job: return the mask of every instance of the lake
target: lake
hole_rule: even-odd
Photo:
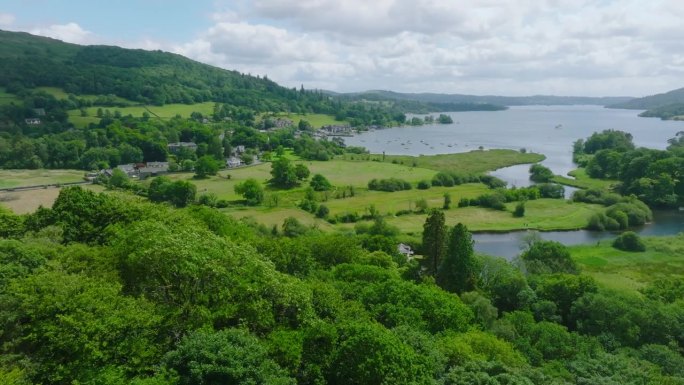
[[[572,161],[572,143],[578,139],[585,139],[594,132],[610,129],[616,129],[631,133],[637,146],[664,149],[667,145],[667,141],[684,128],[683,122],[638,117],[640,111],[630,110],[608,109],[598,106],[518,106],[504,111],[490,112],[448,112],[455,124],[444,125],[436,124],[399,127],[362,133],[344,140],[348,145],[363,146],[373,153],[411,155],[468,152],[482,147],[486,149],[501,148],[518,150],[524,148],[528,151],[544,154],[547,158],[542,162],[556,174],[565,175],[576,167]],[[474,234],[475,249],[479,252],[511,258],[519,253],[520,245],[528,232],[519,231],[499,234]],[[654,222],[635,230],[642,235],[673,235],[684,230],[684,212],[654,212]],[[543,239],[558,241],[567,245],[590,243],[615,237],[617,233],[582,231],[563,232],[539,232]],[[518,187],[529,185],[528,173],[529,165],[519,165],[496,170],[492,174]],[[566,195],[575,190],[566,187]]]
[[[606,129],[617,129],[631,133],[637,146],[665,149],[668,139],[674,137],[678,131],[684,130],[684,122],[665,121],[655,118],[641,118],[637,116],[640,111],[630,110],[608,109],[598,106],[520,106],[501,111],[446,112],[454,119],[454,124],[445,125],[437,124],[398,127],[362,133],[345,139],[347,145],[364,146],[373,153],[412,155],[466,152],[474,150],[481,146],[486,149],[501,148],[518,150],[524,148],[528,151],[544,154],[547,158],[543,163],[556,174],[565,175],[576,167],[572,162],[572,145],[575,140],[587,138],[594,132]]]
[[[486,254],[500,256],[511,259],[520,253],[521,247],[525,239],[533,232],[538,234],[541,239],[557,241],[566,245],[588,244],[616,237],[619,232],[578,230],[576,231],[553,231],[547,232],[525,231],[518,231],[503,233],[479,233],[473,234],[475,251]],[[684,211],[654,211],[654,222],[641,227],[631,229],[642,236],[657,236],[674,235],[684,231]]]

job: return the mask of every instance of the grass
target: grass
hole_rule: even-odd
[[[349,213],[356,213],[360,215],[366,214],[372,204],[382,215],[386,214],[393,215],[400,210],[411,210],[415,209],[415,202],[419,199],[424,198],[430,207],[442,207],[444,199],[443,195],[447,192],[451,195],[452,205],[456,206],[457,202],[462,198],[474,198],[488,191],[487,187],[482,184],[476,183],[450,187],[434,187],[427,190],[421,190],[415,189],[389,193],[385,192],[362,190],[357,191],[354,197],[350,197],[342,199],[332,199],[321,203],[326,205],[330,210],[330,215]],[[417,220],[417,215],[408,215]]]
[[[5,88],[1,87],[0,88],[0,106],[4,105],[8,105],[12,103],[16,104],[21,103],[21,99],[19,99],[16,95],[9,93],[7,93]]]
[[[546,158],[541,154],[527,153],[524,154],[519,151],[500,149],[481,151],[477,150],[465,153],[430,155],[427,156],[423,155],[417,157],[411,156],[403,156],[391,155],[385,156],[384,162],[390,162],[394,161],[400,164],[413,165],[417,167],[429,169],[437,171],[454,171],[466,174],[478,174],[517,164],[536,163]],[[382,155],[357,155],[347,154],[342,156],[345,159],[382,159]]]
[[[585,227],[590,216],[600,209],[600,206],[580,203],[574,203],[559,199],[540,199],[527,202],[525,216],[521,218],[516,218],[511,215],[516,203],[507,203],[507,211],[502,211],[477,207],[455,208],[445,211],[445,217],[447,225],[454,225],[460,222],[466,225],[470,231],[506,231],[527,229],[546,230],[571,230]],[[423,213],[389,218],[388,223],[396,226],[402,231],[408,233],[420,233],[426,217]],[[437,205],[431,205],[431,207],[442,207]]]
[[[286,118],[292,120],[294,125],[297,126],[301,120],[305,120],[309,122],[314,128],[319,128],[326,125],[345,125],[350,123],[347,121],[340,121],[336,120],[334,116],[330,115],[322,114],[300,114],[288,113],[286,114],[276,114],[277,117],[281,117]]]
[[[0,170],[0,188],[9,188],[29,186],[34,186],[48,184],[58,184],[83,181],[84,171],[78,170],[53,170],[40,169],[36,170]]]
[[[117,110],[124,116],[129,114],[135,117],[142,117],[145,112],[149,113],[151,118],[159,118],[163,120],[167,120],[179,115],[185,118],[189,117],[194,112],[199,112],[205,115],[209,115],[213,113],[215,102],[205,102],[191,105],[181,104],[169,104],[162,106],[140,106],[120,107],[90,107],[86,109],[87,116],[81,117],[81,110],[72,110],[68,111],[70,121],[77,127],[85,127],[90,123],[96,123],[100,120],[97,116],[97,110],[101,108],[104,110],[109,110],[113,115]]]
[[[281,226],[287,217],[293,217],[303,224],[309,226],[313,226],[325,231],[334,230],[333,226],[324,220],[316,218],[309,213],[300,209],[293,207],[278,207],[274,208],[256,207],[246,207],[238,209],[223,209],[222,211],[238,219],[245,218],[252,218],[258,223],[262,224],[268,227],[277,226]]]
[[[370,162],[350,162],[338,160],[330,161],[298,161],[294,163],[304,163],[313,174],[319,173],[323,175],[335,186],[343,187],[351,185],[357,188],[365,188],[370,180],[374,178],[387,178],[392,177],[401,178],[413,183],[425,179],[429,179],[436,173],[433,171],[388,163]],[[237,200],[243,199],[234,192],[234,186],[239,183],[249,178],[253,178],[263,183],[267,190],[267,193],[278,194],[286,198],[291,196],[295,200],[302,194],[304,189],[308,184],[304,183],[298,188],[290,190],[274,190],[267,187],[267,182],[271,177],[271,163],[264,163],[257,165],[229,170],[220,171],[218,176],[197,180],[193,178],[194,173],[180,173],[168,175],[171,178],[189,180],[197,186],[198,193],[206,192],[215,193],[220,199]],[[230,175],[230,179],[226,179],[226,175]]]
[[[591,275],[602,285],[613,289],[635,291],[654,281],[666,277],[679,277],[684,279],[684,232],[678,235],[663,237],[647,237],[643,238],[646,248],[645,252],[628,252],[615,249],[610,245],[612,241],[605,240],[596,245],[582,245],[570,247],[571,255],[585,273]]]
[[[574,179],[557,175],[553,177],[552,181],[561,184],[586,189],[599,189],[608,190],[618,181],[614,180],[596,179],[588,176],[584,168],[579,168],[568,173],[569,175],[574,177]]]
[[[61,188],[49,187],[50,188],[18,191],[14,192],[0,192],[0,204],[8,208],[17,214],[22,214],[34,212],[40,206],[47,207],[51,207],[58,196]],[[82,185],[83,188],[99,192],[104,190],[104,187],[97,185]]]
[[[38,91],[44,92],[55,97],[57,99],[67,99],[68,95],[63,89],[55,87],[36,87],[35,90]]]

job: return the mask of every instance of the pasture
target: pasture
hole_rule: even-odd
[[[80,170],[36,169],[37,170],[14,169],[10,170],[2,169],[0,172],[0,188],[10,188],[51,184],[59,184],[76,182],[80,182],[84,180],[84,171]]]
[[[597,179],[589,177],[584,168],[579,168],[568,173],[573,178],[557,175],[552,178],[552,181],[561,184],[584,189],[596,189],[609,190],[618,181],[614,180]]]
[[[570,247],[571,255],[581,268],[583,272],[595,278],[600,284],[613,289],[635,291],[645,286],[649,283],[665,277],[678,277],[684,279],[684,232],[674,236],[656,237],[646,237],[642,239],[646,247],[646,252],[631,252],[618,250],[611,246],[612,240],[604,240],[597,244],[574,246]]]
[[[0,204],[8,208],[17,214],[24,214],[33,212],[41,206],[50,208],[58,196],[61,189],[60,187],[48,187],[36,189],[15,191],[4,191],[0,192]],[[104,191],[104,186],[88,184],[80,187],[98,192]]]
[[[439,171],[450,171],[465,174],[479,174],[505,167],[520,164],[535,163],[545,159],[544,155],[532,153],[522,153],[518,151],[502,149],[497,149],[493,150],[476,150],[464,153],[413,156],[403,155],[386,155],[383,162],[391,162]],[[366,155],[344,154],[341,159],[355,160],[382,159],[382,155]]]

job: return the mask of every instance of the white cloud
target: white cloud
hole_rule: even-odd
[[[13,14],[5,13],[0,12],[0,27],[7,27],[11,26],[14,22],[15,21],[15,17]]]
[[[655,93],[682,86],[684,39],[684,2],[677,0],[517,0],[344,0],[215,0],[215,12],[206,19],[211,23],[203,32],[185,41],[172,44],[153,37],[142,37],[136,42],[121,42],[97,36],[74,23],[38,28],[32,32],[76,43],[113,43],[129,47],[170,50],[210,64],[247,73],[265,75],[286,86],[352,91],[371,89],[391,89],[399,91],[519,95],[550,93],[566,95],[639,95]]]
[[[79,24],[72,22],[65,24],[55,24],[45,27],[41,27],[30,30],[29,32],[33,34],[49,37],[71,43],[82,44],[89,44],[95,42],[95,37],[92,32],[83,29]]]

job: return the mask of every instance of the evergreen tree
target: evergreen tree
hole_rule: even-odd
[[[441,262],[437,274],[437,281],[438,285],[447,291],[461,293],[474,289],[474,272],[475,268],[473,248],[473,240],[465,225],[458,223],[449,233],[447,251],[445,257]]]
[[[422,244],[424,259],[428,274],[433,276],[437,274],[438,268],[445,253],[445,240],[446,236],[445,217],[443,212],[438,210],[433,209],[429,213],[423,228],[424,228],[422,240]]]

